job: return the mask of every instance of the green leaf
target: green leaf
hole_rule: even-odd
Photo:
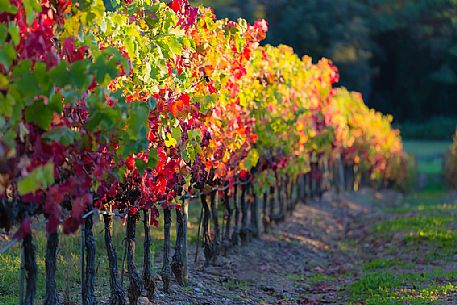
[[[33,172],[30,175],[25,177],[18,181],[18,191],[20,195],[25,195],[31,193],[32,193],[40,189],[40,184]]]
[[[247,157],[243,160],[243,168],[248,171],[249,171],[254,167],[257,165],[259,158],[259,154],[257,150],[256,149],[252,149],[249,153]]]
[[[58,65],[52,68],[48,71],[48,75],[49,74],[51,79],[55,82],[55,85],[62,88],[69,84],[72,81],[68,72],[68,63],[65,61],[61,61]]]
[[[53,113],[54,113],[51,107],[45,105],[40,101],[35,103],[31,106],[25,109],[25,115],[26,121],[31,122],[38,126],[39,127],[44,130],[48,130],[53,117]]]
[[[35,13],[40,11],[41,10],[41,6],[38,0],[23,0],[23,2],[26,14],[26,20],[27,24],[31,25],[33,22],[35,17]]]
[[[54,183],[54,166],[53,162],[50,161],[42,167],[42,171],[39,171],[38,173],[38,177],[42,183],[42,187],[45,188]]]
[[[0,0],[0,13],[3,13],[16,14],[17,10],[17,7],[11,4],[9,0]]]
[[[196,147],[200,147],[198,146],[192,145],[191,143],[187,143],[186,147],[181,151],[181,154],[183,158],[186,162],[189,162],[194,163],[196,158],[196,152],[197,154]]]
[[[5,44],[0,50],[0,63],[3,64],[8,70],[12,63],[16,58],[16,52],[14,46],[11,44]]]
[[[183,51],[183,47],[181,43],[178,38],[171,36],[168,40],[169,46],[174,55],[181,55]]]
[[[154,110],[156,108],[157,104],[157,102],[155,98],[154,97],[150,97],[148,101],[149,107],[150,110]]]
[[[9,24],[9,28],[8,30],[12,40],[15,46],[17,46],[18,45],[20,41],[19,30],[18,26],[14,22],[10,22]]]
[[[153,148],[151,148],[149,153],[148,166],[150,168],[154,170],[158,163],[158,153],[157,149]]]
[[[86,127],[89,131],[102,130],[108,130],[112,127],[114,126],[115,120],[114,122],[115,117],[112,112],[107,110],[108,109],[103,109],[101,110],[97,110],[93,112],[92,113],[86,125]]]
[[[10,148],[15,148],[17,143],[16,138],[17,140],[17,131],[14,129],[8,129],[7,132],[2,135],[2,141],[6,143]]]
[[[187,130],[188,137],[189,141],[193,142],[197,142],[200,143],[201,141],[200,136],[201,138],[201,133],[199,129],[190,129],[192,130]]]
[[[163,36],[163,37],[158,38],[157,43],[160,47],[166,59],[167,58],[173,58],[178,55],[182,55],[183,47],[177,38],[173,36]]]
[[[200,103],[200,111],[201,113],[206,115],[208,111],[214,107],[216,101],[219,97],[219,96],[215,94],[211,94],[203,97],[194,97],[192,98],[192,102],[193,104]]]
[[[71,129],[65,126],[59,126],[54,128],[53,128],[47,132],[43,135],[44,138],[50,141],[55,141],[66,146],[68,146],[72,144],[76,141],[81,139],[81,136],[79,132],[71,130]]]
[[[97,57],[95,62],[90,68],[90,72],[95,73],[96,77],[96,81],[100,84],[106,84],[112,79],[117,76],[118,70],[116,61],[109,61],[108,58],[111,54],[104,52]]]
[[[87,72],[87,68],[89,63],[85,60],[81,60],[83,61],[77,61],[72,64],[70,68],[70,73],[71,77],[70,79],[75,88],[88,88],[90,84],[92,79],[92,75],[91,75]]]
[[[119,4],[117,0],[104,0],[105,10],[108,12],[112,12],[116,11],[119,6]]]
[[[2,46],[5,42],[8,34],[8,30],[5,24],[0,24],[0,42]]]
[[[171,130],[171,134],[174,139],[178,142],[180,142],[182,138],[182,132],[179,126],[177,127],[172,127]]]
[[[149,114],[149,110],[146,103],[141,103],[137,102],[129,104],[130,106],[129,111],[129,115],[127,121],[127,132],[132,140],[142,139],[141,138],[146,135],[148,118]]]
[[[0,114],[3,116],[8,117],[8,118],[12,116],[14,106],[16,101],[8,94],[7,96],[3,96],[3,94],[0,94]]]
[[[63,107],[62,96],[59,92],[58,94],[54,94],[50,99],[49,98],[48,105],[52,111],[56,113],[60,113],[63,111]]]
[[[32,65],[31,61],[24,61],[15,67],[14,66],[13,75],[16,80],[17,89],[24,98],[32,98],[36,96],[40,95],[40,89],[38,85],[38,80],[35,73],[30,70]]]
[[[54,165],[52,161],[49,161],[46,165],[40,166],[36,168],[27,176],[21,178],[18,182],[18,191],[20,195],[24,195],[28,194],[33,193],[40,189],[44,189],[55,182],[54,173]]]
[[[148,167],[146,162],[141,159],[134,159],[136,168],[138,169],[140,175],[143,175],[144,172],[147,168]]]

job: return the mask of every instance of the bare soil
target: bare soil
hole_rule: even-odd
[[[378,207],[395,206],[401,202],[401,194],[389,191],[381,193],[364,189],[357,193],[336,194],[332,193],[325,194],[322,199],[299,204],[293,214],[288,217],[286,222],[275,225],[266,233],[262,234],[260,238],[230,250],[226,255],[221,255],[214,265],[204,268],[204,259],[201,251],[196,264],[193,263],[195,250],[191,248],[190,282],[188,287],[179,287],[175,282],[171,294],[162,293],[159,288],[156,299],[152,304],[345,304],[347,295],[343,290],[346,284],[350,283],[360,271],[360,264],[372,244],[363,242],[367,235],[368,226],[373,222],[384,217]]]

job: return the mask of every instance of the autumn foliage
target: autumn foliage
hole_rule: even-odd
[[[310,57],[299,58],[288,46],[259,46],[267,33],[268,23],[262,19],[251,25],[241,18],[237,21],[217,20],[210,8],[193,7],[185,0],[173,0],[168,5],[151,1],[124,1],[112,12],[106,12],[102,0],[73,2],[69,0],[51,1],[2,1],[0,20],[0,90],[0,197],[2,204],[11,207],[10,222],[1,223],[7,230],[14,223],[22,223],[18,238],[30,233],[30,217],[43,214],[47,219],[47,232],[52,234],[61,224],[65,233],[74,233],[81,226],[83,214],[92,208],[134,215],[143,209],[152,211],[151,223],[156,224],[160,208],[175,208],[181,195],[203,192],[209,187],[232,185],[238,180],[252,179],[260,190],[273,183],[276,172],[293,179],[310,171],[310,164],[321,158],[341,158],[348,165],[358,164],[375,180],[396,180],[404,157],[399,133],[390,126],[391,118],[366,107],[360,94],[333,87],[339,78],[337,69],[327,58],[314,63]]]

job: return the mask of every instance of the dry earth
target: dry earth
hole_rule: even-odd
[[[377,193],[366,189],[356,194],[340,194],[326,193],[321,200],[300,204],[287,221],[274,226],[268,233],[262,234],[261,239],[255,240],[231,250],[226,256],[220,256],[216,264],[207,268],[203,267],[204,260],[201,253],[196,264],[190,264],[190,287],[182,288],[175,283],[171,295],[164,294],[159,290],[155,304],[345,304],[346,296],[342,290],[347,283],[351,282],[360,269],[359,262],[365,253],[363,246],[369,247],[369,244],[353,245],[346,243],[348,239],[363,239],[367,234],[367,225],[374,219],[383,217],[377,207],[398,204],[402,196],[393,192]],[[337,278],[330,286],[327,282],[326,278]]]

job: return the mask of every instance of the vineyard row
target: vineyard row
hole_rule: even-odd
[[[184,285],[187,262],[182,247],[186,248],[186,198],[199,197],[203,210],[203,244],[207,264],[217,255],[221,234],[217,222],[216,196],[224,203],[225,235],[230,240],[247,239],[248,214],[255,229],[258,218],[257,198],[263,198],[262,217],[266,226],[269,218],[284,220],[286,214],[305,193],[319,193],[331,187],[340,188],[349,181],[369,183],[378,186],[401,186],[405,183],[408,164],[399,133],[391,127],[392,118],[367,107],[359,93],[335,87],[339,77],[337,68],[326,58],[315,62],[308,56],[298,57],[289,46],[260,46],[268,31],[267,21],[260,20],[251,25],[244,20],[217,19],[210,8],[191,6],[187,0],[174,0],[167,4],[151,0],[95,1],[45,0],[0,0],[0,230],[15,230],[14,239],[22,242],[26,285],[21,304],[33,304],[36,292],[36,260],[32,230],[33,219],[46,219],[46,305],[59,304],[55,275],[59,227],[66,234],[73,234],[81,228],[83,242],[82,295],[83,305],[94,304],[95,248],[92,211],[104,211],[105,237],[110,272],[111,304],[126,304],[125,292],[119,281],[116,250],[111,243],[112,212],[121,216],[126,223],[127,268],[130,286],[127,291],[129,303],[135,305],[145,290],[151,298],[155,286],[151,276],[150,226],[157,226],[161,213],[164,221],[164,256],[161,274],[165,291],[169,290],[172,270],[180,283]],[[143,214],[146,238],[143,274],[139,275],[134,262],[136,224]],[[170,261],[171,249],[170,232],[172,209],[177,213],[178,234],[174,258]],[[276,194],[275,203],[266,208],[267,194]],[[211,217],[213,228],[208,228]]]

